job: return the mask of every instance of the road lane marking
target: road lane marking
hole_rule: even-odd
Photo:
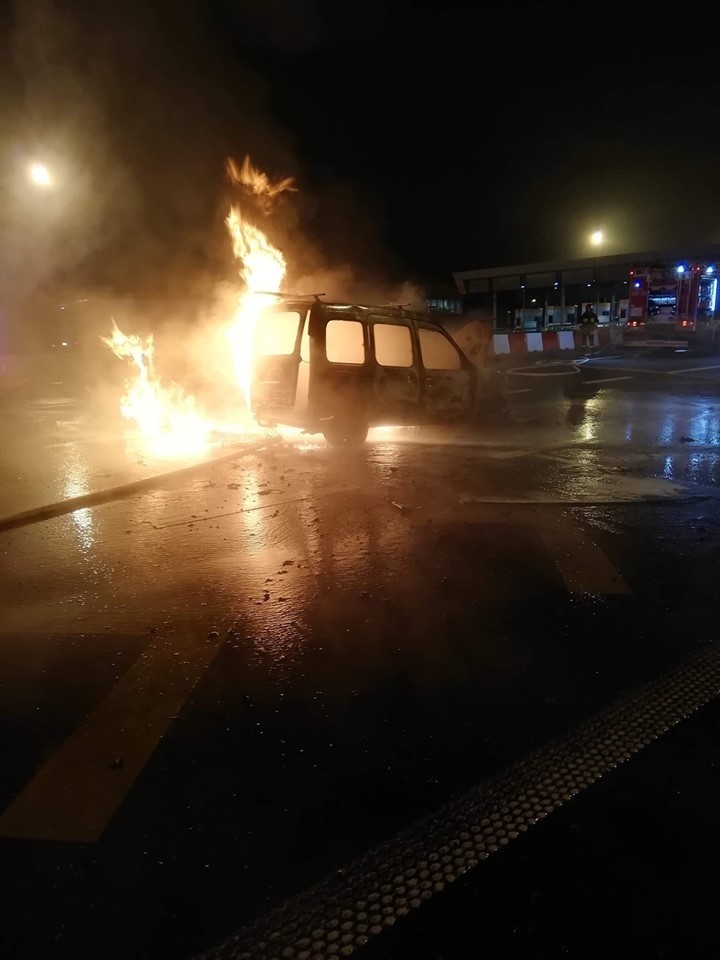
[[[550,554],[557,566],[570,593],[577,594],[595,594],[626,595],[632,592],[618,571],[601,549],[578,524],[565,517],[559,517],[555,523],[545,520],[537,522],[537,527]]]
[[[520,388],[516,389],[507,390],[508,394],[519,394],[523,393],[534,392],[532,388]]]
[[[668,375],[676,376],[689,373],[705,371],[706,370],[715,370],[720,369],[720,364],[716,365],[710,365],[693,368],[685,368],[677,370],[667,371]]]
[[[244,956],[298,957],[310,955],[310,943],[314,960],[333,960],[344,951],[337,944],[348,944],[347,955],[411,913],[424,907],[425,902],[493,855],[503,856],[502,849],[604,776],[612,776],[614,770],[719,695],[720,685],[720,654],[713,643],[707,653],[620,699],[574,728],[467,790],[362,854],[244,926],[219,945],[194,956],[194,960],[232,960]]]
[[[659,369],[636,368],[624,366],[621,366],[613,364],[609,369],[617,371],[648,375],[669,375],[670,371],[658,370]],[[599,363],[593,368],[599,371],[603,369],[602,365]]]
[[[484,455],[490,458],[497,459],[512,459],[535,455],[542,456],[548,451],[565,450],[570,454],[580,446],[584,449],[592,449],[596,447],[594,443],[581,445],[563,442],[531,447],[526,447],[492,451],[485,448],[483,450]]]
[[[608,383],[612,382],[625,381],[630,380],[635,378],[631,376],[621,376],[619,377],[611,377],[598,379],[586,380],[585,383],[587,385]]]
[[[344,485],[338,488],[316,491],[310,494],[278,500],[267,503],[254,505],[203,517],[187,515],[182,519],[172,521],[162,524],[156,524],[146,520],[141,522],[149,524],[154,530],[162,530],[182,526],[192,526],[205,522],[250,513],[266,510],[290,504],[319,499],[342,494],[347,495],[361,490],[361,487],[349,487]]]
[[[189,695],[212,661],[222,644],[219,638],[209,638],[198,629],[186,627],[174,634],[158,638],[135,662],[105,698],[85,719],[78,728],[43,766],[0,816],[0,836],[6,837],[86,843],[97,842]]]

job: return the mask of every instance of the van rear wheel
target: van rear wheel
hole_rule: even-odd
[[[368,432],[368,423],[354,420],[340,420],[335,418],[326,422],[322,431],[326,440],[331,446],[342,447],[359,447],[365,442]]]

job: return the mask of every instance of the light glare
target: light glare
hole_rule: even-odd
[[[590,239],[592,245],[597,246],[601,245],[604,240],[604,234],[602,230],[596,230],[591,234]]]
[[[31,164],[28,171],[31,182],[38,186],[47,187],[52,183],[49,171],[45,165],[38,162],[36,162]]]

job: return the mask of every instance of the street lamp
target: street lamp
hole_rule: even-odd
[[[599,247],[604,241],[604,234],[602,230],[595,230],[590,236],[590,243],[594,246]]]
[[[33,162],[28,169],[28,177],[33,184],[40,187],[46,188],[52,186],[52,179],[48,168],[43,164],[39,162]]]

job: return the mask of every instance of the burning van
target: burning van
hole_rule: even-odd
[[[254,359],[251,386],[251,407],[258,421],[265,425],[284,424],[299,427],[310,433],[322,433],[332,445],[350,445],[363,443],[370,426],[455,422],[471,415],[475,404],[476,374],[474,367],[443,328],[423,315],[395,306],[375,306],[325,302],[318,298],[281,298],[259,315],[252,338]]]

